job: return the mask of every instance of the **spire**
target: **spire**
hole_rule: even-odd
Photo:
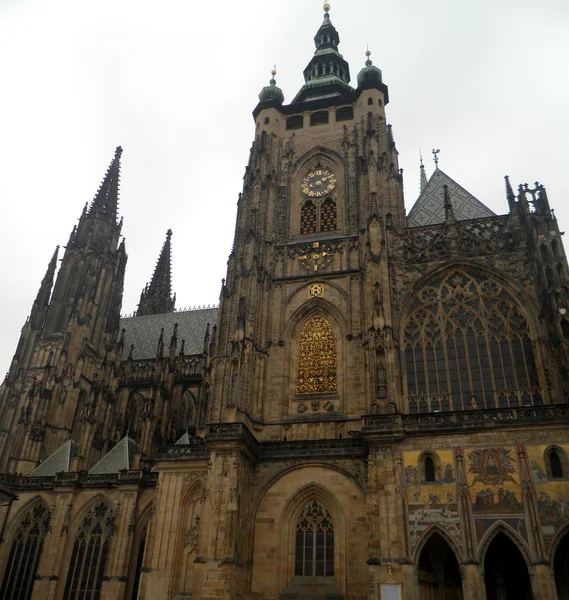
[[[349,65],[338,51],[340,40],[339,34],[331,22],[329,13],[330,5],[326,2],[324,6],[324,19],[314,38],[316,52],[304,71],[305,84],[294,99],[292,104],[322,97],[324,92],[327,97],[336,97],[354,91],[349,85],[350,79]]]
[[[97,192],[89,208],[89,214],[98,216],[106,220],[116,223],[117,217],[120,174],[120,160],[122,153],[122,147],[118,146],[115,151],[115,155]]]
[[[169,229],[151,280],[142,292],[137,312],[137,316],[156,314],[170,313],[174,311],[175,301],[171,293],[171,241],[172,231]]]
[[[428,182],[426,173],[423,161],[422,153],[420,150],[420,192],[423,192]]]
[[[35,301],[32,308],[30,319],[32,329],[38,329],[43,325],[43,321],[49,305],[50,296],[53,285],[55,272],[56,271],[59,246],[57,246],[48,266],[46,273],[42,281]]]

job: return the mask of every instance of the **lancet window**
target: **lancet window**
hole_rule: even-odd
[[[303,510],[298,520],[296,528],[295,551],[295,576],[313,577],[334,576],[334,528],[331,516],[327,509],[314,499]]]
[[[303,204],[301,208],[300,231],[301,234],[306,234],[315,233],[317,230],[317,211],[316,206],[313,201],[309,200]]]
[[[29,600],[31,597],[35,578],[44,540],[49,530],[51,514],[45,503],[41,502],[32,507],[22,519],[15,534],[11,547],[0,592],[0,598],[7,600]]]
[[[320,315],[314,315],[303,325],[297,340],[297,369],[296,394],[308,394],[331,393],[336,391],[337,354],[335,333],[331,324],[326,318]]]
[[[482,408],[501,408],[542,404],[532,342],[527,320],[510,294],[496,281],[490,278],[472,275],[457,270],[427,285],[417,293],[404,329],[404,346],[409,412],[433,412]]]
[[[337,228],[337,214],[336,203],[331,198],[327,198],[320,206],[320,231],[324,232],[331,231],[335,231]]]
[[[101,590],[110,543],[110,539],[116,528],[116,516],[106,502],[100,502],[91,509],[84,517],[76,537],[73,549],[64,592],[63,600],[98,600],[101,596]]]

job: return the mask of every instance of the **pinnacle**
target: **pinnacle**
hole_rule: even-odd
[[[114,157],[110,164],[105,176],[89,208],[89,214],[100,217],[106,220],[116,223],[117,218],[120,177],[120,160],[122,153],[122,147],[118,146],[115,151]]]

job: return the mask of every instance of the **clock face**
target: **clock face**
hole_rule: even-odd
[[[334,173],[329,170],[319,168],[307,174],[302,181],[301,188],[302,192],[307,196],[312,197],[320,197],[330,193],[335,189],[337,181]]]

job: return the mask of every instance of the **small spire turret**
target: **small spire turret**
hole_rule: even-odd
[[[48,308],[52,288],[56,269],[59,250],[59,246],[57,246],[48,266],[46,273],[42,281],[31,311],[30,320],[31,328],[34,330],[41,328]]]
[[[167,313],[173,312],[175,305],[175,297],[172,297],[171,288],[171,244],[172,230],[169,229],[153,274],[151,281],[145,287],[141,294],[140,302],[136,314],[138,316]]]
[[[276,81],[275,77],[277,73],[276,64],[271,72],[271,78],[269,82],[269,86],[264,87],[259,94],[259,99],[261,103],[270,103],[280,105],[282,105],[284,101],[284,95],[281,89],[276,86]]]
[[[426,173],[423,161],[422,153],[420,150],[420,192],[423,192],[428,182]]]

